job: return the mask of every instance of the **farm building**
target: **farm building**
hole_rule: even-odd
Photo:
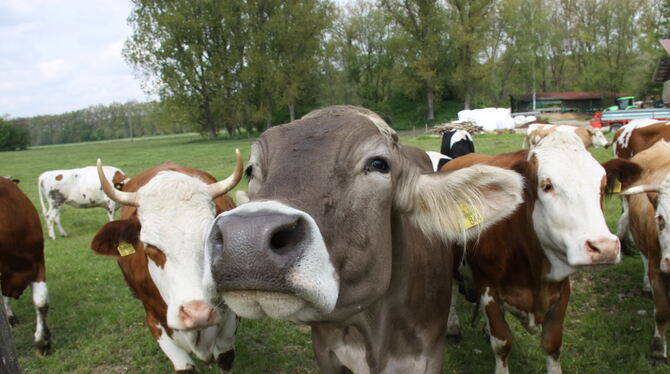
[[[663,102],[666,107],[670,107],[670,57],[667,56],[660,59],[657,64],[656,69],[653,76],[653,82],[658,83],[663,83],[663,87],[662,98]],[[664,39],[659,41],[670,56],[670,39]]]
[[[579,92],[537,93],[535,96],[536,106],[536,110],[540,112],[565,112],[569,111],[584,112],[595,112],[614,104],[614,98],[627,95],[609,91],[581,91]],[[521,95],[510,95],[512,112],[526,112],[533,111],[533,94],[523,94]]]

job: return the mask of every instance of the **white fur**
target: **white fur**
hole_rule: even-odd
[[[447,324],[447,336],[457,336],[461,334],[460,327],[460,322],[456,308],[458,300],[458,295],[459,293],[457,284],[452,284],[452,291],[451,300],[448,319]]]
[[[555,359],[551,356],[549,355],[545,355],[547,372],[549,374],[562,374],[562,369],[559,361]]]
[[[333,349],[335,355],[340,362],[354,373],[359,374],[370,374],[370,370],[366,358],[366,351],[362,342],[357,342],[360,344],[351,344],[354,342],[349,342],[349,344],[344,344],[336,346],[334,350]]]
[[[456,130],[452,136],[451,139],[450,143],[450,147],[453,147],[455,143],[459,141],[464,139],[469,141],[472,142],[472,138],[468,132],[464,130]]]
[[[193,362],[188,353],[176,343],[173,339],[169,337],[166,330],[161,325],[156,326],[160,329],[162,333],[157,341],[161,349],[172,363],[176,371],[192,369],[194,367]]]
[[[60,221],[60,209],[61,205],[49,196],[49,192],[56,191],[66,199],[61,204],[67,204],[76,208],[83,208],[102,207],[106,209],[109,220],[113,220],[114,211],[119,208],[116,203],[104,194],[102,190],[95,165],[84,168],[48,171],[41,174],[38,178],[38,194],[42,210],[47,226],[49,237],[55,240],[54,223],[62,236],[67,236]],[[114,174],[118,171],[122,173],[120,169],[110,166],[104,166],[103,171],[108,180],[112,181]],[[62,180],[55,180],[58,175],[62,176]],[[46,207],[43,199],[48,201]]]
[[[256,212],[270,212],[289,215],[300,216],[306,223],[305,249],[300,259],[286,276],[296,296],[264,292],[230,292],[223,295],[226,302],[238,315],[247,318],[260,318],[267,315],[277,319],[291,320],[297,322],[306,322],[319,313],[330,313],[335,307],[339,293],[339,279],[331,260],[322,236],[316,222],[309,214],[276,201],[253,201],[218,215],[222,217],[231,214],[252,214]],[[206,266],[203,282],[211,294],[215,288],[210,266]],[[205,263],[211,264],[210,253],[211,249],[207,247]]]
[[[643,265],[644,272],[643,275],[642,287],[643,291],[650,292],[652,291],[651,284],[649,279],[648,272],[649,262],[646,256],[641,252],[640,252]]]
[[[9,318],[15,315],[10,305],[9,298],[4,296],[3,297],[3,301],[6,313],[6,317]]]
[[[437,171],[437,167],[440,160],[444,159],[451,160],[451,158],[438,152],[430,151],[426,151],[431,161],[432,167],[433,167],[433,171]]]
[[[660,249],[661,249],[660,270],[664,273],[670,273],[664,265],[666,261],[670,261],[670,174],[667,174],[660,185],[660,190],[658,194],[656,212],[655,218],[662,217],[665,221],[665,227],[662,231],[658,225],[658,221],[656,220]]]
[[[153,245],[164,253],[167,260],[162,269],[149,259],[148,264],[149,272],[168,308],[167,315],[168,326],[174,329],[183,329],[184,325],[179,317],[180,306],[192,300],[205,300],[202,278],[205,237],[215,215],[215,206],[207,190],[207,184],[196,178],[172,171],[161,171],[137,192],[139,205],[137,214],[141,224],[140,240],[147,245]]]
[[[35,282],[31,283],[32,295],[33,303],[35,307],[36,315],[36,329],[34,334],[34,338],[36,342],[41,342],[45,340],[45,332],[46,322],[45,317],[40,313],[38,309],[44,307],[48,305],[48,291],[47,286],[45,282],[41,281],[42,282]]]
[[[508,374],[508,366],[497,353],[501,348],[505,346],[506,342],[507,341],[499,339],[492,335],[490,323],[486,312],[486,308],[489,304],[494,302],[493,292],[490,287],[485,287],[483,294],[480,297],[480,305],[485,322],[487,331],[489,335],[489,341],[494,354],[496,363],[495,374]]]
[[[552,266],[547,278],[557,282],[576,271],[575,266],[592,264],[592,261],[584,247],[586,240],[617,240],[616,236],[610,233],[600,206],[602,180],[605,175],[605,170],[584,147],[582,141],[575,135],[570,133],[554,132],[543,139],[529,154],[529,158],[536,157],[538,164],[538,198],[534,206],[532,217],[535,231]],[[541,181],[550,179],[555,191],[547,193],[541,190]]]

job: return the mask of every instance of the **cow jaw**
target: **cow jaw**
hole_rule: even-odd
[[[308,322],[334,310],[339,292],[339,281],[317,224],[309,214],[276,201],[258,201],[248,203],[219,215],[212,226],[206,245],[204,282],[206,288],[215,294],[220,294],[235,313],[246,318],[260,318],[265,316],[297,322]]]
[[[620,259],[620,245],[616,236],[610,233],[607,227],[601,207],[601,189],[605,172],[603,168],[584,148],[576,136],[572,140],[568,139],[572,134],[562,134],[557,132],[545,138],[543,142],[530,153],[529,157],[535,157],[537,161],[537,197],[532,214],[534,229],[551,265],[551,270],[547,276],[550,280],[559,281],[576,271],[577,267],[618,263]]]
[[[170,328],[180,330],[202,328],[216,323],[216,312],[205,300],[205,293],[202,285],[203,251],[206,233],[215,216],[215,208],[207,190],[207,184],[197,179],[178,172],[165,171],[159,173],[148,183],[138,190],[138,217],[141,224],[140,239],[144,245],[150,275],[167,306],[167,323]],[[152,251],[161,254],[160,259],[152,255]]]

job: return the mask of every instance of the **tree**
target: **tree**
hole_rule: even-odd
[[[170,1],[166,0],[133,0],[134,6],[129,21],[133,28],[133,33],[124,46],[123,54],[126,60],[144,77],[147,90],[157,92],[162,99],[168,99],[176,105],[186,108],[200,128],[210,138],[216,137],[218,129],[223,126],[223,116],[228,94],[235,93],[227,90],[232,83],[228,72],[235,71],[240,61],[235,55],[237,52],[231,43],[227,19],[232,16],[226,12],[225,2],[210,0],[191,1],[187,0]]]
[[[393,19],[399,27],[400,37],[398,45],[402,55],[404,82],[405,88],[414,86],[413,82],[418,82],[425,95],[427,108],[426,119],[431,121],[435,118],[434,114],[433,103],[436,91],[440,89],[439,68],[443,54],[446,49],[445,41],[447,40],[445,33],[447,29],[445,11],[439,0],[381,0],[382,5],[392,15]]]

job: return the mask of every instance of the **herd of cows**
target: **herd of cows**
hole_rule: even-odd
[[[54,224],[65,237],[58,210],[63,205],[106,208],[110,221],[97,231],[90,245],[94,253],[115,258],[130,289],[143,304],[150,333],[178,373],[195,373],[192,357],[215,362],[225,373],[233,368],[235,335],[240,319],[268,317],[311,326],[313,350],[322,373],[441,373],[445,340],[461,336],[454,306],[458,290],[481,307],[495,359],[495,373],[507,373],[512,336],[504,313],[517,317],[529,332],[540,332],[548,374],[561,373],[560,355],[564,320],[570,294],[570,274],[620,262],[622,243],[631,238],[645,259],[646,281],[654,300],[656,327],[648,356],[654,361],[667,362],[665,326],[670,316],[670,229],[665,223],[670,211],[670,122],[635,121],[616,132],[612,144],[616,157],[602,164],[594,159],[586,147],[609,145],[602,132],[568,126],[530,125],[526,142],[531,148],[493,156],[475,153],[470,135],[458,131],[445,134],[440,154],[398,144],[398,135],[375,113],[360,107],[336,106],[315,110],[297,121],[269,129],[255,141],[245,170],[238,151],[233,175],[220,182],[206,172],[167,162],[129,178],[118,168],[102,166],[44,172],[38,179],[39,198],[50,238],[55,239]],[[6,298],[17,298],[30,284],[37,317],[35,344],[42,354],[52,349],[47,321],[48,295],[45,279],[43,234],[37,210],[12,180],[0,177],[0,269],[3,297],[11,324],[14,318]],[[616,236],[608,231],[602,209],[604,196],[620,193],[625,205]],[[245,176],[249,191],[237,194],[237,206],[227,194]],[[114,210],[121,206],[121,218],[113,221]]]

